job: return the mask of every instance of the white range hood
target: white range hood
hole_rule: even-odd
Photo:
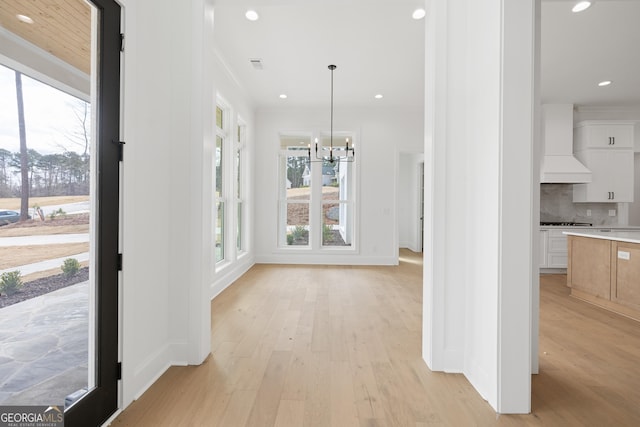
[[[586,183],[591,182],[591,171],[573,156],[573,104],[544,104],[542,108],[542,122],[543,148],[541,162],[540,183]]]

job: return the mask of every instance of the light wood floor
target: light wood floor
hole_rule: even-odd
[[[132,404],[113,422],[113,426],[250,426],[271,427],[351,426],[368,427],[397,426],[640,426],[640,324],[569,297],[563,275],[543,276],[541,283],[540,374],[533,377],[533,414],[524,416],[498,416],[461,375],[430,372],[421,358],[422,258],[403,250],[399,267],[346,267],[258,265],[212,302],[212,356],[200,367],[172,367],[137,401]]]

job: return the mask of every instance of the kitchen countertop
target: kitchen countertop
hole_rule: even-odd
[[[603,232],[595,230],[589,230],[590,227],[585,227],[588,229],[565,231],[562,234],[575,236],[610,240],[621,241],[623,242],[640,244],[640,230],[626,231],[615,231]]]
[[[636,230],[640,231],[640,226],[617,226],[619,225],[613,226],[602,225],[586,226],[560,226],[554,225],[550,226],[548,225],[542,226],[541,224],[540,228],[541,230],[560,229],[568,229],[575,230],[573,229],[582,230],[599,230],[603,229],[612,230],[630,230],[634,231]]]

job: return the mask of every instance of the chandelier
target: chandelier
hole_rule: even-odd
[[[331,72],[331,82],[330,127],[330,142],[329,147],[318,147],[318,138],[315,139],[315,159],[312,160],[311,153],[311,148],[309,144],[308,149],[308,162],[328,162],[331,164],[338,162],[353,162],[355,157],[355,151],[352,143],[351,148],[349,145],[349,138],[345,138],[345,146],[333,146],[333,97],[334,93],[333,86],[333,73],[336,68],[336,65],[329,65],[328,68]]]

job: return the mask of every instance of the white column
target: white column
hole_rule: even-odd
[[[125,45],[123,68],[123,123],[126,145],[123,171],[123,250],[126,267],[123,272],[122,334],[123,372],[122,407],[126,406],[144,392],[170,365],[200,364],[210,351],[210,306],[209,289],[212,271],[211,242],[211,152],[215,94],[213,77],[210,71],[213,54],[210,42],[213,22],[212,0],[195,0],[184,4],[167,0],[123,0]]]
[[[534,0],[514,1],[433,0],[428,2],[426,67],[425,192],[425,251],[423,355],[430,369],[463,372],[475,388],[500,413],[530,412],[532,252],[531,247],[533,164],[533,104]]]

